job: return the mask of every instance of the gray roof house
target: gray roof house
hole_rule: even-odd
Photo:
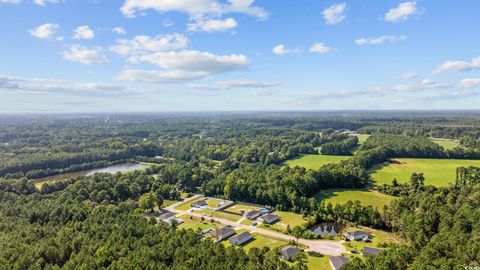
[[[280,254],[281,258],[282,258],[288,261],[292,260],[293,257],[298,254],[302,252],[302,250],[295,246],[286,246],[280,250],[281,256]]]
[[[230,226],[226,226],[212,231],[211,234],[211,235],[217,239],[217,241],[221,241],[235,234],[235,230]]]
[[[363,247],[362,250],[362,254],[365,256],[371,256],[376,255],[382,251],[382,249],[373,248],[369,247]]]
[[[156,218],[157,223],[158,222],[162,222],[166,223],[173,224],[173,222],[176,222],[178,224],[184,223],[183,222],[183,220],[176,217],[176,214],[171,212],[166,212],[168,213],[163,214]]]
[[[267,214],[265,215],[264,215],[260,218],[262,219],[264,223],[271,224],[279,220],[279,216],[274,214]]]
[[[329,258],[330,265],[332,269],[333,270],[338,270],[345,264],[349,263],[349,260],[346,258],[342,256],[334,256]]]
[[[247,212],[246,212],[244,216],[248,219],[253,220],[257,218],[261,215],[261,212],[257,210],[252,210]]]
[[[201,208],[205,206],[207,203],[206,204],[206,199],[202,199],[204,200],[201,200],[191,203],[191,207]]]
[[[247,242],[252,239],[253,239],[253,235],[251,233],[247,232],[242,232],[244,233],[241,233],[231,237],[229,240],[230,243],[234,245],[241,245]]]
[[[355,240],[361,240],[365,239],[370,238],[370,234],[367,232],[359,230],[351,232],[348,232],[344,234],[345,238],[352,241]]]

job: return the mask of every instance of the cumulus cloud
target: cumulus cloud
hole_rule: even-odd
[[[95,34],[93,30],[92,31],[88,25],[83,25],[85,26],[80,26],[75,29],[72,38],[75,39],[93,39],[95,36]]]
[[[159,52],[172,50],[181,49],[186,47],[188,43],[188,38],[183,35],[179,34],[170,34],[166,35],[160,35],[153,37],[148,36],[144,35],[136,36],[132,39],[117,39],[117,45],[112,46],[110,50],[118,54],[123,55],[142,54],[154,52]]]
[[[189,88],[201,90],[228,90],[234,88],[265,88],[278,86],[281,83],[276,81],[266,82],[246,80],[229,80],[227,81],[223,81],[217,82],[213,84],[192,84],[188,85]]]
[[[33,2],[38,5],[44,6],[47,4],[45,3],[55,4],[61,2],[58,0],[34,0]]]
[[[127,34],[126,30],[122,27],[118,26],[120,27],[116,27],[112,29],[112,33],[113,32],[120,35],[125,35]]]
[[[473,59],[469,62],[470,61],[447,61],[437,67],[432,73],[436,74],[453,71],[469,71],[471,70],[480,69],[480,57],[478,57]]]
[[[394,43],[405,40],[408,38],[406,36],[402,36],[384,35],[386,36],[382,36],[375,38],[360,38],[355,40],[356,45],[381,45],[385,43],[386,42]]]
[[[463,79],[459,82],[459,86],[462,88],[470,89],[480,87],[480,78],[465,78],[467,79]]]
[[[223,20],[221,19],[213,19],[205,20],[201,19],[195,20],[195,22],[187,25],[187,30],[191,32],[224,32],[233,29],[238,26],[237,25],[237,21],[233,18],[228,18]]]
[[[136,55],[132,56],[128,59],[130,63],[138,63],[145,62],[159,66],[162,70],[147,71],[135,69],[130,69],[122,71],[116,78],[122,80],[161,83],[172,83],[189,81],[203,78],[207,76],[217,74],[238,70],[246,69],[250,64],[249,59],[243,55],[216,55],[212,53],[189,50],[181,51],[157,52],[152,54],[142,55]]]
[[[275,46],[272,50],[273,53],[278,55],[282,55],[294,53],[300,53],[301,51],[301,49],[300,48],[292,49],[288,49],[282,44],[278,44],[280,45]]]
[[[217,0],[158,0],[154,1],[150,0],[126,0],[120,10],[126,17],[136,17],[137,12],[152,9],[162,13],[171,11],[188,13],[192,17],[199,17],[207,15],[210,16],[221,16],[222,14],[235,13],[240,13],[249,15],[260,19],[264,19],[268,17],[268,14],[264,8],[254,5],[254,0],[230,0],[225,3]]]
[[[309,51],[313,53],[322,54],[323,54],[327,53],[331,51],[331,48],[327,46],[323,43],[317,43],[311,46]]]
[[[345,13],[346,9],[346,3],[342,3],[340,4],[335,4],[324,10],[323,11],[322,13],[326,23],[329,24],[337,24],[343,21],[346,17]]]
[[[413,15],[418,13],[417,4],[415,1],[407,1],[409,2],[405,2],[401,3],[395,8],[390,9],[385,15],[383,20],[390,22],[399,22],[407,20]]]
[[[48,39],[55,35],[60,25],[51,23],[45,23],[47,24],[43,24],[33,29],[30,29],[29,32],[31,36],[42,39]]]
[[[109,96],[130,95],[154,92],[154,90],[150,90],[131,88],[116,85],[93,83],[94,82],[81,83],[62,80],[39,78],[27,78],[8,76],[0,74],[0,89],[15,91],[20,92],[45,94],[43,93],[62,94],[82,95],[95,96]]]
[[[413,79],[418,77],[420,75],[417,72],[413,71],[408,71],[404,73],[401,76],[402,79]]]
[[[84,46],[76,44],[71,46],[68,51],[63,51],[63,59],[67,61],[78,62],[86,65],[97,64],[105,64],[110,63],[106,56],[101,52],[104,51],[100,48],[88,48]]]

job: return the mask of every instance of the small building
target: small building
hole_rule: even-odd
[[[284,260],[291,261],[295,255],[296,255],[302,252],[302,250],[295,246],[290,246],[292,245],[285,247],[280,250],[280,257],[284,259]]]
[[[330,265],[332,269],[333,270],[338,270],[345,264],[349,263],[349,260],[346,258],[342,256],[334,256],[329,258]]]
[[[252,210],[247,212],[246,212],[244,216],[248,219],[253,220],[257,218],[261,215],[261,212],[257,210]]]
[[[247,232],[242,232],[244,233],[241,233],[231,237],[229,240],[231,244],[236,245],[241,245],[247,242],[252,239],[253,239],[253,235],[251,233]]]
[[[231,236],[235,234],[235,230],[230,226],[226,226],[212,231],[211,234],[212,236],[216,238],[217,241],[221,241],[224,239],[226,239]]]
[[[365,256],[372,256],[376,255],[382,251],[382,249],[375,248],[369,247],[363,247],[362,250],[362,254]]]
[[[207,199],[204,199],[191,203],[191,207],[200,208],[202,208],[206,206],[207,205],[206,200]]]
[[[176,217],[176,214],[171,212],[166,212],[168,213],[163,214],[156,218],[157,223],[158,222],[162,222],[170,224],[172,224],[175,222],[176,224],[180,224],[183,223],[183,220]]]
[[[344,235],[347,240],[354,241],[354,240],[357,241],[365,239],[370,239],[370,234],[364,231],[358,230],[357,231],[349,232],[345,233]]]
[[[277,215],[273,214],[267,214],[265,215],[264,215],[260,218],[262,219],[264,223],[269,224],[271,224],[279,220],[281,218]]]

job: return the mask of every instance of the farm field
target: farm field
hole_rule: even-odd
[[[439,139],[433,138],[430,140],[438,144],[443,147],[443,148],[447,150],[455,148],[460,146],[460,144],[455,140],[443,139]]]
[[[331,163],[338,163],[344,160],[351,158],[351,156],[345,156],[325,155],[302,155],[298,158],[286,161],[285,164],[288,166],[293,167],[297,166],[306,168],[307,169],[320,169],[323,165]]]
[[[370,205],[377,208],[378,210],[382,210],[384,206],[389,204],[395,197],[383,194],[377,191],[373,190],[359,190],[337,189],[330,189],[318,193],[315,197],[317,201],[322,201],[322,200],[326,203],[332,203],[332,205],[338,204],[342,204],[350,200],[354,201],[359,200],[362,205]]]
[[[447,159],[422,159],[398,158],[396,163],[388,163],[384,165],[379,165],[371,171],[371,176],[376,185],[390,184],[395,177],[399,183],[408,183],[413,172],[424,173],[425,179],[425,184],[437,186],[445,186],[455,181],[457,167],[480,166],[480,160],[469,160]]]

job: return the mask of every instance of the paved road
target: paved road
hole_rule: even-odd
[[[296,241],[296,238],[292,236],[268,230],[256,227],[243,224],[225,219],[219,218],[212,218],[208,217],[203,214],[195,212],[185,211],[175,209],[175,207],[179,205],[193,200],[201,196],[202,195],[197,195],[189,198],[181,202],[176,203],[164,208],[168,211],[183,215],[188,215],[208,219],[212,219],[223,224],[232,226],[236,229],[243,229],[260,234],[288,241],[292,240]],[[327,240],[316,240],[298,239],[298,242],[309,247],[306,251],[311,251],[326,255],[337,256],[347,252],[345,247],[339,242]]]

